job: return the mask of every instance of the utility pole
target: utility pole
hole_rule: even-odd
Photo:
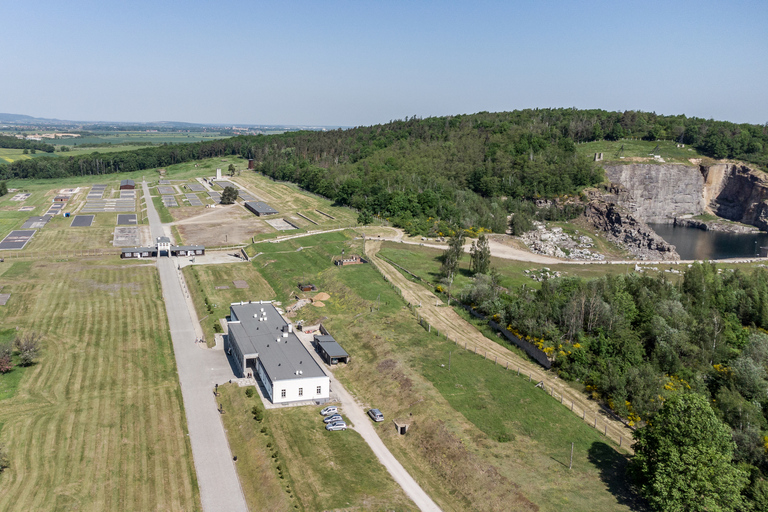
[[[570,459],[569,468],[570,471],[572,468],[573,456],[574,446],[574,442],[572,442]]]
[[[452,351],[449,351],[449,366],[448,370],[450,373],[451,365],[451,361]]]

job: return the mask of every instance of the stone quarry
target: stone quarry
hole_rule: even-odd
[[[712,221],[691,221],[692,217],[707,213],[735,222],[753,226],[768,232],[768,176],[763,172],[738,163],[721,163],[712,165],[646,164],[633,163],[624,165],[604,165],[607,178],[613,183],[623,186],[608,193],[606,200],[624,207],[633,216],[643,222],[671,223],[709,229],[740,231],[739,227]]]

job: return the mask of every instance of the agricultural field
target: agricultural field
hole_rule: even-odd
[[[285,308],[294,303],[293,296],[314,296],[297,291],[296,283],[310,281],[331,298],[318,305],[306,305],[291,318],[309,324],[320,320],[352,356],[350,364],[333,368],[334,373],[365,407],[379,407],[389,419],[409,420],[412,428],[406,436],[398,436],[389,420],[375,426],[390,450],[443,510],[628,510],[631,504],[623,480],[624,454],[608,440],[527,380],[474,354],[461,352],[454,344],[423,329],[397,293],[370,264],[342,267],[333,266],[331,260],[335,255],[362,253],[362,243],[349,230],[273,243],[253,244],[261,254],[249,264],[262,276],[274,292],[270,297],[266,288],[252,294],[249,299],[277,299]],[[301,443],[283,443],[279,452],[292,481],[290,485],[304,508],[314,509],[313,503],[303,496],[297,476],[297,462],[302,454]],[[228,437],[235,453],[248,449],[240,431],[254,420],[241,412],[243,427]],[[230,273],[201,285],[205,294],[217,293],[214,284],[230,278]],[[575,443],[573,470],[568,470],[571,441]],[[342,455],[334,450],[329,457],[333,462]],[[452,361],[450,376],[444,366],[451,357]],[[318,473],[317,479],[331,478]]]
[[[244,389],[234,385],[219,386],[220,400],[226,412],[222,417],[232,445],[237,447],[238,462],[237,469],[251,510],[279,510],[300,509],[309,511],[324,510],[418,510],[378,461],[368,445],[354,429],[341,432],[326,432],[317,407],[301,407],[266,410],[262,422],[255,421],[251,408],[261,402],[257,394],[248,398]]]
[[[679,163],[687,165],[693,165],[689,159],[697,159],[702,157],[695,148],[687,146],[679,148],[676,142],[667,140],[661,141],[648,141],[637,139],[624,139],[617,141],[611,141],[603,140],[577,144],[576,149],[578,153],[590,156],[602,152],[604,157],[603,163],[626,163],[646,161],[654,162],[652,153],[660,156],[668,163]],[[652,152],[658,146],[656,153]]]
[[[0,148],[0,163],[11,163],[17,160],[24,160],[38,157],[47,155],[51,155],[51,153],[46,153],[38,150],[35,154],[24,154],[24,149]]]
[[[0,476],[0,510],[200,510],[200,501],[164,305],[155,266],[109,259],[59,263],[20,261],[0,264],[3,293],[12,293],[8,305],[0,307],[0,324],[22,333],[34,331],[42,335],[42,351],[37,363],[17,374],[0,375],[0,442],[6,446],[11,464]],[[6,387],[8,377],[18,381]]]

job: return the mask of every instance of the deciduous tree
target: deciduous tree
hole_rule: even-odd
[[[221,204],[234,204],[238,196],[238,192],[236,188],[228,186],[223,190],[221,197]]]
[[[719,420],[703,396],[691,393],[682,393],[671,396],[656,416],[644,427],[635,432],[635,455],[630,468],[643,494],[656,511],[724,511],[739,510],[742,503],[741,491],[748,482],[748,475],[732,463],[734,446],[729,428]]]
[[[472,243],[471,251],[470,249],[472,271],[476,274],[485,274],[489,272],[490,268],[490,256],[491,256],[488,239],[484,234],[481,234],[477,241]]]
[[[14,343],[19,355],[22,366],[28,366],[33,365],[39,353],[40,347],[41,335],[34,332],[30,332],[16,338]]]

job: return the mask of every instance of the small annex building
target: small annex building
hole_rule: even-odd
[[[247,201],[244,206],[250,211],[258,216],[263,216],[274,215],[280,213],[275,209],[266,203],[259,201]]]
[[[120,190],[134,190],[135,188],[135,184],[134,180],[128,179],[126,179],[121,181],[120,186]]]
[[[233,362],[239,378],[251,372],[258,380],[265,391],[266,397],[273,403],[283,403],[301,401],[313,401],[326,402],[330,395],[330,379],[298,338],[291,324],[287,323],[274,305],[269,301],[232,303],[230,307],[230,319],[228,323],[228,335],[225,339],[224,349]]]
[[[348,363],[350,359],[349,355],[330,334],[316,335],[314,337],[315,346],[318,353],[328,365],[333,365],[341,362]]]

